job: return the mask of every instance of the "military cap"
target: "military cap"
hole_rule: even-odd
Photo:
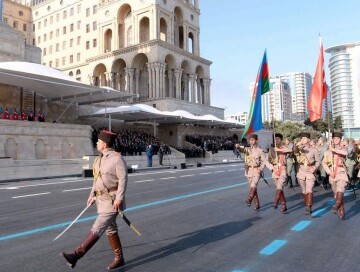
[[[300,135],[301,139],[302,137],[306,137],[310,139],[310,133],[306,132],[301,132]]]
[[[258,135],[256,134],[250,134],[249,137],[249,139],[254,138],[252,139],[258,140]]]
[[[341,139],[342,137],[343,136],[341,132],[333,132],[332,135],[333,139],[335,137],[337,137]]]
[[[114,143],[116,138],[116,134],[115,134],[111,132],[106,130],[102,130],[99,135],[98,138],[99,139],[108,144],[112,146]]]
[[[282,140],[283,139],[283,135],[279,133],[276,133],[275,136],[276,139],[277,137],[281,139]]]

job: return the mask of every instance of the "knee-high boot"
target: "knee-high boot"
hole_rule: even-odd
[[[108,235],[108,239],[115,256],[114,260],[113,261],[107,268],[108,270],[112,270],[120,267],[124,265],[125,264],[120,239],[117,233],[114,234],[109,236]]]
[[[79,246],[75,249],[73,253],[68,253],[70,254],[63,252],[61,253],[62,255],[66,260],[68,264],[71,268],[74,268],[78,260],[81,258],[91,249],[94,244],[98,241],[99,237],[98,235],[92,232],[90,232]]]
[[[284,193],[283,189],[282,191],[281,189],[280,199],[282,206],[280,211],[283,213],[286,211],[287,211],[286,200]]]
[[[276,193],[273,206],[275,210],[276,208],[277,210],[279,200],[280,200],[281,193],[282,191],[281,189],[277,189],[276,192]]]
[[[310,215],[312,213],[312,209],[310,208],[312,208],[313,198],[313,193],[307,193],[306,196],[306,208],[305,213],[306,215]]]
[[[259,210],[260,208],[259,195],[258,197],[257,189],[255,192],[254,200],[253,198],[255,204],[254,207],[255,210]]]
[[[249,195],[248,194],[248,199],[245,201],[248,207],[252,206],[251,205],[252,200],[253,200],[256,193],[256,188],[250,188]]]

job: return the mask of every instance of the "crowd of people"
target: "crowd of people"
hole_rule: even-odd
[[[249,207],[253,201],[257,211],[260,207],[259,196],[257,190],[257,185],[262,177],[262,173],[265,167],[272,171],[272,178],[276,188],[276,193],[273,206],[276,210],[280,201],[281,205],[281,212],[285,213],[287,210],[285,195],[283,189],[285,186],[294,187],[292,177],[293,173],[295,177],[295,186],[300,186],[304,197],[304,203],[306,207],[305,214],[312,214],[313,198],[313,186],[320,186],[325,190],[331,188],[334,194],[335,202],[333,206],[333,213],[337,214],[342,221],[345,217],[345,211],[343,198],[344,194],[347,189],[354,190],[359,185],[360,153],[360,140],[346,139],[342,140],[342,133],[333,132],[331,142],[322,137],[318,139],[310,139],[310,134],[307,132],[302,132],[299,139],[293,142],[287,137],[283,142],[283,137],[280,133],[275,134],[275,143],[266,156],[264,152],[257,144],[258,137],[255,133],[249,136],[250,145],[246,146],[241,144],[236,144],[236,149],[245,155],[245,174],[249,182],[250,188],[249,195],[245,202]]]
[[[7,120],[31,121],[33,121],[45,122],[45,114],[40,110],[34,113],[32,110],[24,109],[21,110],[19,107],[19,109],[13,108],[8,109],[6,106],[4,110],[3,106],[0,110],[0,119]]]
[[[186,135],[185,138],[186,141],[199,147],[205,149],[203,150],[211,152],[213,153],[217,153],[217,151],[222,150],[233,150],[236,142],[236,139],[230,137],[220,136],[204,135],[195,134],[191,135]]]

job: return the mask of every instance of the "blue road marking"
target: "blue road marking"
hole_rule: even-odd
[[[318,217],[324,214],[330,210],[330,207],[326,207],[328,208],[323,208],[316,211],[312,213],[312,217]]]
[[[265,255],[272,255],[274,253],[287,243],[287,241],[285,240],[276,240],[264,248],[260,251],[260,254]]]
[[[236,185],[227,186],[209,190],[199,192],[175,197],[158,201],[127,208],[126,211],[132,211],[161,204],[172,202],[178,200],[184,199],[207,194],[215,192],[234,188],[246,185],[249,183],[245,182],[244,183],[234,184]],[[0,241],[12,239],[33,234],[47,231],[64,227],[70,225],[72,221],[70,222],[66,222],[54,225],[48,226],[27,231],[23,232],[16,233],[4,236],[0,236]],[[87,218],[79,219],[75,224],[79,223],[94,220],[98,217],[97,216],[85,217]]]
[[[243,270],[232,270],[234,271],[230,271],[233,272],[246,272]]]
[[[303,221],[301,221],[293,227],[292,226],[291,230],[296,231],[301,231],[303,230],[311,224],[311,221],[307,220]]]

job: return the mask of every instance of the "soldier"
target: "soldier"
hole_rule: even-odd
[[[91,230],[83,242],[75,249],[73,253],[61,253],[70,267],[74,268],[78,260],[85,255],[98,240],[105,231],[112,249],[115,255],[115,260],[107,267],[108,271],[124,265],[124,261],[120,239],[118,235],[118,230],[116,220],[119,210],[123,211],[126,207],[125,200],[125,194],[127,183],[127,168],[124,159],[112,149],[116,136],[116,134],[103,130],[98,137],[97,148],[102,154],[94,161],[94,183],[87,202],[88,205],[96,201],[98,216]]]
[[[282,145],[282,141],[283,137],[281,133],[275,133],[275,147],[269,149],[268,158],[268,163],[266,163],[267,167],[272,171],[272,177],[277,190],[276,191],[273,207],[277,210],[279,200],[281,201],[282,207],[280,211],[283,213],[287,211],[286,200],[283,190],[283,187],[286,179],[287,173],[287,165],[286,156],[288,153],[292,153],[292,149],[288,147]]]
[[[325,153],[322,165],[329,176],[329,181],[335,196],[336,202],[333,206],[333,213],[337,214],[339,210],[339,217],[342,221],[345,216],[345,212],[343,200],[343,197],[348,180],[348,177],[346,173],[346,168],[345,163],[346,157],[348,153],[346,148],[341,146],[340,143],[342,137],[342,133],[333,132],[333,143]]]
[[[298,179],[304,195],[304,200],[306,208],[305,213],[307,215],[311,214],[312,212],[311,208],[313,203],[313,189],[315,181],[315,172],[320,165],[319,154],[317,150],[309,145],[310,139],[310,133],[304,132],[300,133],[301,140],[295,145],[294,152],[297,157],[298,166],[298,170],[297,177]]]
[[[318,140],[318,143],[317,148],[319,152],[319,157],[320,161],[323,161],[324,155],[327,150],[328,150],[328,145],[325,141],[324,137],[320,137]],[[318,170],[319,170],[320,182],[321,186],[326,190],[328,186],[327,177],[327,175],[321,163]]]
[[[259,181],[261,173],[265,167],[264,163],[266,159],[263,151],[257,144],[258,136],[255,134],[251,134],[249,137],[250,147],[246,147],[236,143],[236,147],[240,152],[245,154],[245,175],[247,178],[250,187],[250,191],[247,199],[245,202],[249,208],[253,199],[255,204],[254,209],[256,210],[260,209],[260,205],[259,198],[257,191],[257,185]]]
[[[294,162],[295,164],[294,156],[293,152],[286,154],[286,171],[287,175],[285,185],[289,184],[289,188],[291,188],[293,187],[292,176],[291,176],[294,169]],[[293,151],[294,144],[291,141],[289,137],[288,136],[285,140],[285,146]]]

